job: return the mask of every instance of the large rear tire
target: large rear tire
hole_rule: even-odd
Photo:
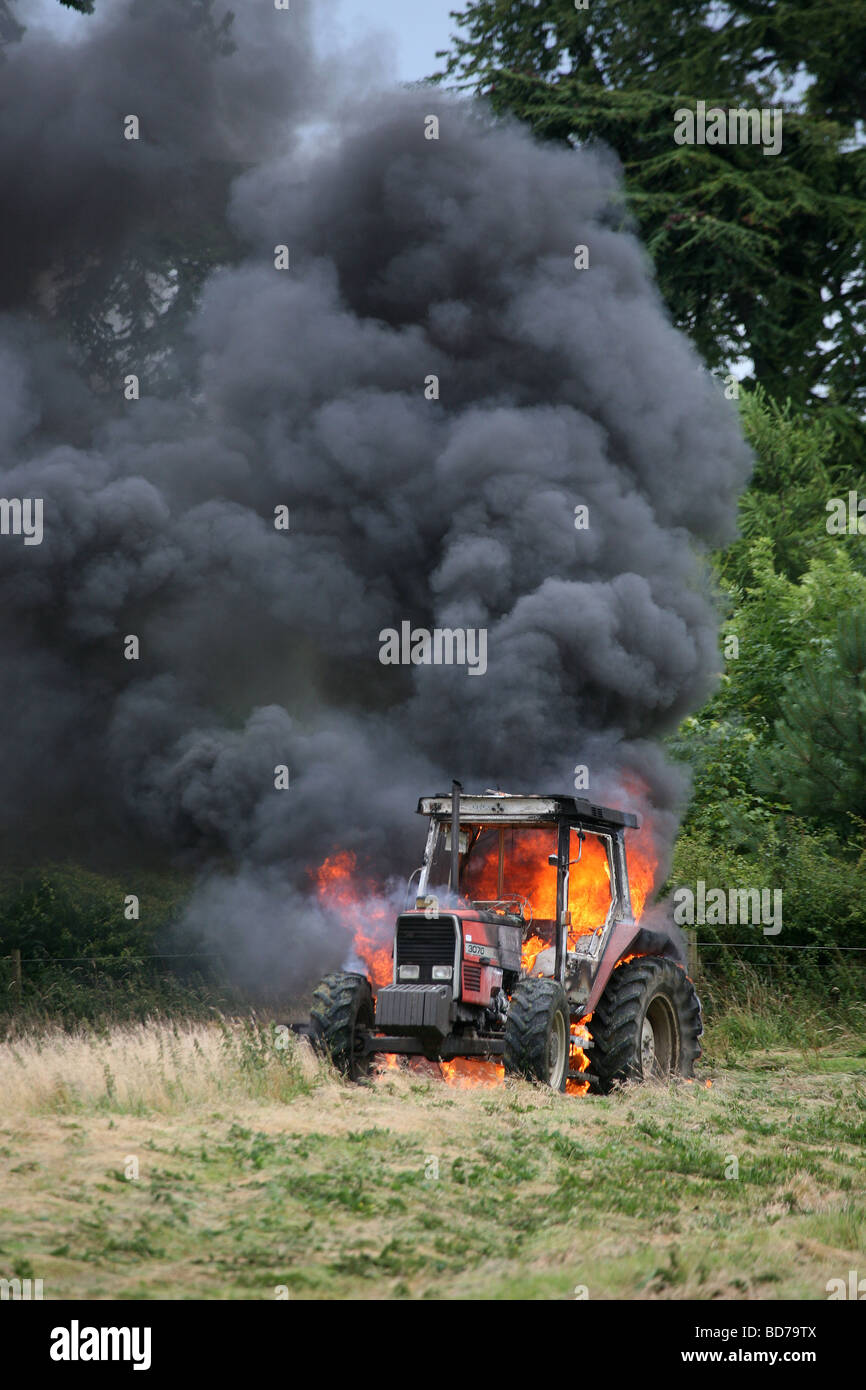
[[[587,1026],[593,1042],[590,1065],[592,1091],[606,1095],[616,1083],[628,1081],[668,1080],[676,1076],[691,1078],[701,1053],[702,1016],[700,1002],[691,980],[673,960],[643,955],[615,969]]]
[[[518,981],[510,1000],[505,1030],[504,1073],[547,1084],[557,1091],[565,1091],[569,1064],[570,1032],[569,1005],[562,985],[548,978],[526,977]]]
[[[329,1055],[337,1069],[350,1080],[358,1081],[370,1074],[371,1055],[364,1050],[364,1035],[373,1028],[374,1010],[370,984],[365,976],[347,972],[334,972],[323,979],[314,992],[311,1013],[315,1044]]]

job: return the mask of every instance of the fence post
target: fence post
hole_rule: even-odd
[[[11,952],[13,993],[17,1003],[20,1007],[22,999],[22,973],[21,952],[19,948],[14,948]]]
[[[687,945],[688,955],[687,972],[691,980],[695,982],[697,978],[699,966],[697,943],[697,933],[695,929],[691,929],[687,931]]]

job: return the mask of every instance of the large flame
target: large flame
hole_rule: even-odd
[[[548,829],[524,829],[507,836],[503,872],[503,892],[523,899],[535,925],[523,944],[522,961],[524,973],[532,974],[537,954],[552,944],[556,910],[556,869],[547,862],[556,849],[556,835]],[[604,841],[588,832],[580,846],[573,835],[570,868],[568,903],[570,918],[566,949],[574,950],[580,938],[602,931],[611,901],[610,871]],[[656,876],[657,860],[648,829],[630,834],[628,841],[629,878],[633,915],[639,920]],[[499,847],[495,842],[471,864],[468,892],[474,900],[494,900],[498,897],[499,875]]]
[[[356,857],[352,852],[342,851],[326,859],[320,867],[312,872],[318,895],[323,904],[341,920],[353,940],[355,953],[364,964],[374,989],[391,984],[394,922],[391,907],[375,883],[358,875]]]

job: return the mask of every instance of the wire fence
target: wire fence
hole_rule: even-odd
[[[225,962],[225,955],[215,952],[183,952],[179,953],[150,953],[139,956],[120,955],[50,956],[15,957],[11,955],[0,958],[5,961],[19,960],[22,965],[36,963],[41,965],[78,963],[85,964],[106,964],[143,963],[148,961],[165,960],[207,959]],[[697,941],[693,944],[699,949],[758,949],[766,951],[839,952],[866,954],[866,946],[841,946],[833,944],[794,944],[754,942]]]
[[[862,993],[866,977],[866,946],[816,943],[773,943],[765,941],[705,941],[688,938],[688,973],[695,979],[703,978],[710,983],[726,980],[732,984],[746,976],[761,977],[773,985],[786,987],[797,981],[814,983],[832,976],[834,982],[842,985],[846,994],[851,992]]]
[[[55,967],[68,968],[85,967],[92,971],[94,983],[116,981],[138,969],[154,981],[161,963],[169,968],[160,975],[164,984],[168,979],[177,986],[183,983],[183,963],[203,962],[199,977],[207,976],[213,984],[228,985],[231,976],[230,957],[217,951],[151,952],[135,955],[130,954],[62,956],[28,955],[14,949],[10,955],[0,957],[0,978],[5,977],[5,993],[18,1003],[23,999],[28,973],[31,985],[50,975]],[[860,958],[866,956],[866,946],[817,943],[782,943],[765,941],[738,941],[700,940],[685,932],[688,973],[694,977],[706,973],[715,976],[741,966],[754,971],[774,970],[779,978],[791,978],[795,960],[821,956],[834,958],[837,968],[851,978],[860,978]],[[740,952],[759,953],[742,958]],[[816,960],[815,965],[823,971],[824,965]]]
[[[742,949],[746,948],[767,950],[796,951],[850,952],[866,954],[866,947],[810,944],[789,944],[758,942],[695,942],[696,946],[700,949]]]
[[[43,965],[65,963],[80,963],[85,964],[108,963],[114,964],[133,963],[142,963],[151,960],[208,959],[225,960],[219,953],[209,952],[189,952],[185,953],[150,953],[140,956],[132,956],[124,954],[106,955],[101,956],[95,955],[72,957],[49,956],[17,957],[21,964],[36,963]],[[17,958],[12,956],[0,958],[9,961]]]

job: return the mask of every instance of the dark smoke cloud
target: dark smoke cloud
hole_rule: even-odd
[[[202,35],[194,0],[116,4],[75,47],[40,38],[7,46],[0,90],[0,173],[9,210],[0,285],[2,495],[45,498],[43,545],[0,536],[2,834],[33,852],[171,852],[204,875],[190,915],[224,943],[243,941],[252,977],[289,965],[302,983],[345,951],[344,939],[310,896],[310,869],[336,848],[352,850],[383,879],[413,869],[420,855],[415,801],[460,776],[467,787],[570,791],[574,764],[589,764],[592,796],[651,811],[659,848],[669,848],[684,787],[652,741],[707,694],[718,666],[715,616],[700,553],[729,537],[749,462],[734,413],[666,317],[638,242],[619,229],[617,170],[602,156],[545,146],[467,102],[424,90],[346,101],[340,63],[321,66],[308,41],[305,9],[238,14],[230,54],[220,34]],[[121,392],[96,396],[45,314],[45,280],[118,263],[173,202],[212,214],[224,195],[227,164],[236,169],[227,217],[241,255],[208,278],[161,392],[123,406]],[[488,669],[381,666],[379,630],[412,625],[488,629]],[[119,121],[130,111],[142,116],[142,142],[125,148]],[[292,270],[273,269],[275,244],[290,245]],[[123,660],[125,634],[141,637],[141,660]],[[274,790],[274,765],[290,766],[291,790]],[[274,507],[291,507],[291,531],[274,530]],[[440,116],[440,140],[423,139],[424,115]],[[590,270],[574,270],[572,247],[589,246]],[[575,505],[589,506],[590,530],[574,530]],[[428,375],[440,377],[440,400],[423,398]]]
[[[117,252],[151,226],[193,200],[199,216],[207,212],[219,165],[227,161],[252,161],[287,145],[292,125],[313,99],[319,76],[310,60],[306,7],[297,7],[290,25],[280,24],[280,16],[251,13],[228,34],[203,0],[106,0],[96,16],[81,21],[88,38],[75,45],[53,37],[49,28],[26,29],[22,41],[6,48],[0,84],[0,162],[4,207],[0,294],[5,307],[25,302],[36,277],[50,268],[78,272],[84,264]],[[122,137],[124,116],[137,114],[145,137],[133,146]],[[27,25],[25,5],[12,10]]]

